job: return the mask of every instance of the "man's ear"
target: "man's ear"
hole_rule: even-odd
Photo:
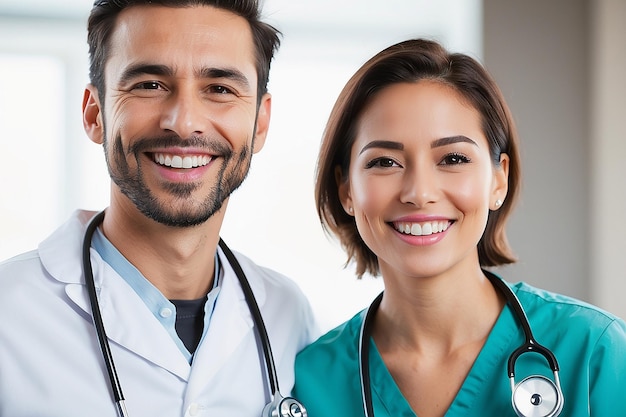
[[[97,89],[92,84],[88,84],[85,89],[82,106],[83,120],[84,129],[91,141],[98,144],[102,144],[104,139],[104,130],[102,119],[102,110]]]
[[[353,204],[351,196],[350,185],[348,178],[344,176],[342,171],[341,166],[337,165],[335,169],[335,180],[337,184],[338,192],[338,196],[345,212],[351,216],[355,215],[354,214]]]
[[[255,135],[253,153],[259,152],[263,147],[265,143],[269,128],[271,113],[271,95],[267,92],[261,99],[258,111],[257,118]]]

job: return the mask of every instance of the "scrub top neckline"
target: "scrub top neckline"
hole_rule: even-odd
[[[521,330],[509,305],[506,304],[497,319],[475,361],[455,398],[445,415],[463,415],[471,410],[476,399],[484,388],[487,376],[500,373],[493,369],[502,363],[503,355],[507,357],[514,350],[513,343]],[[385,408],[388,414],[399,417],[416,417],[410,406],[384,363],[373,339],[370,337],[370,347],[371,351],[370,366],[372,393]],[[501,378],[507,378],[506,369],[502,369]],[[479,368],[481,372],[474,372]]]

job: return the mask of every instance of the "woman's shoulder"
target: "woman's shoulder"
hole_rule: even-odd
[[[356,357],[358,349],[358,340],[364,311],[360,311],[350,319],[330,330],[321,336],[314,342],[301,351],[298,356],[298,361],[302,363],[319,363],[321,361],[336,361],[338,357]]]
[[[603,334],[613,328],[622,333],[626,332],[626,322],[610,312],[588,302],[566,295],[535,287],[525,282],[519,282],[510,285],[522,304],[530,320],[536,322],[551,323],[565,326],[571,329],[584,329],[589,333]]]

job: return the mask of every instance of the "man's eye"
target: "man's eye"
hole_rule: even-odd
[[[441,163],[443,165],[456,165],[460,164],[469,163],[470,159],[464,155],[459,153],[452,153],[447,155],[443,158],[443,159]]]
[[[393,159],[385,157],[380,157],[382,158],[377,158],[369,162],[366,166],[366,168],[380,167],[381,168],[387,168],[395,166],[399,166],[398,165]]]
[[[143,82],[136,85],[135,87],[136,89],[149,90],[153,90],[158,89],[160,88],[160,84],[158,82],[152,81],[146,81],[148,82]]]
[[[210,86],[210,90],[212,93],[221,94],[233,94],[233,91],[230,89],[224,86],[220,85]]]

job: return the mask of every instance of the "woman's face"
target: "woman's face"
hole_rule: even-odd
[[[499,168],[491,162],[488,142],[482,131],[480,114],[451,87],[436,81],[423,80],[418,82],[395,84],[380,91],[365,108],[357,123],[357,134],[351,152],[348,179],[339,186],[341,200],[345,210],[354,216],[360,235],[371,250],[377,255],[383,277],[393,272],[411,276],[428,277],[443,274],[456,268],[479,267],[477,245],[484,231],[489,210],[496,209],[497,200],[504,200],[507,191],[508,157],[503,154]]]

